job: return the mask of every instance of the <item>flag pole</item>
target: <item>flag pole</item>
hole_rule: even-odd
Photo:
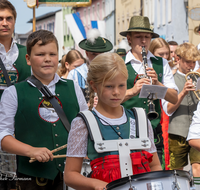
[[[34,6],[33,9],[33,32],[37,31],[36,30],[36,22],[35,11],[35,7],[37,6]]]

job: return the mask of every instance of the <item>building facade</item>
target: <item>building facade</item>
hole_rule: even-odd
[[[115,23],[116,33],[116,37],[115,50],[117,49],[119,44],[120,44],[122,40],[126,40],[127,39],[119,34],[121,31],[125,31],[128,29],[129,25],[130,18],[135,15],[141,15],[141,0],[116,0],[116,9],[115,13],[116,13],[115,17],[116,17]]]
[[[198,30],[200,23],[200,1],[198,0],[190,0],[188,3],[188,10],[189,8],[188,12],[189,28],[189,42],[193,43],[194,45],[198,45],[200,42],[200,36],[198,32]]]
[[[151,25],[153,25],[154,29],[154,32],[159,34],[160,36],[161,37],[167,41],[171,41],[171,40],[175,41],[179,44],[190,41],[189,40],[188,35],[188,1],[186,0],[175,0],[177,1],[171,0],[143,0],[143,15],[149,17]]]

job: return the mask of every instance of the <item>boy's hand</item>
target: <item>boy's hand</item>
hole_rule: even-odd
[[[146,71],[147,69],[147,75],[149,78],[150,76],[152,80],[152,84],[155,85],[159,85],[158,77],[157,74],[153,68],[149,67],[147,67]]]
[[[184,95],[187,95],[189,91],[195,91],[194,84],[192,83],[192,79],[188,80],[185,84],[183,89],[182,92]]]
[[[150,79],[146,78],[144,78],[137,80],[137,81],[131,89],[132,91],[133,96],[134,96],[138,95],[141,89],[144,84],[150,85],[151,83],[150,84]]]
[[[32,147],[32,149],[31,149],[29,154],[31,155],[28,157],[33,158],[34,158],[40,162],[48,162],[50,159],[52,162],[53,158],[53,155],[51,151],[49,149],[45,148],[40,148]]]

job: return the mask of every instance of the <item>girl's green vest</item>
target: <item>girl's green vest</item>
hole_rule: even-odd
[[[130,118],[136,119],[132,111],[130,110],[126,110],[125,108],[125,112],[127,117],[127,122],[121,125],[112,125],[112,126],[115,130],[115,131],[108,125],[103,125],[102,123],[96,114],[96,113],[93,112],[94,115],[96,119],[100,130],[103,138],[105,140],[110,140],[119,139],[119,137],[116,132],[120,133],[120,136],[124,139],[129,139],[130,137]],[[87,154],[90,159],[93,160],[97,158],[102,157],[109,155],[119,155],[119,152],[117,151],[108,152],[100,153],[96,152],[95,148],[94,147],[94,141],[90,141],[92,140],[89,138],[88,143],[88,150]],[[133,150],[132,152],[134,152]]]
[[[139,93],[138,95],[131,98],[125,102],[124,101],[123,105],[126,109],[130,109],[133,107],[141,107],[145,109],[147,114],[148,112],[148,105],[147,98],[139,98]],[[163,65],[162,58],[156,56],[156,58],[152,57],[150,58],[153,66],[153,68],[156,72],[157,73],[159,82],[162,82],[163,72]],[[129,89],[133,87],[134,85],[134,81],[135,81],[138,74],[133,68],[131,64],[131,62],[130,62],[126,64],[128,72],[127,89]],[[159,114],[159,117],[158,118],[151,121],[151,123],[154,130],[160,122],[161,117],[161,113],[160,100],[154,100],[155,107],[155,111]]]
[[[52,150],[61,146],[67,144],[68,134],[65,128],[60,119],[55,122],[48,122],[41,118],[38,111],[43,99],[42,95],[37,88],[32,86],[27,82],[26,81],[19,83],[15,84],[17,92],[18,100],[18,108],[15,117],[15,138],[22,142],[30,145],[34,147],[45,147]],[[21,173],[35,177],[41,177],[53,180],[57,175],[59,171],[62,172],[64,171],[64,158],[59,158],[45,163],[41,163],[37,161],[33,163],[29,163],[30,158],[22,156],[17,156],[17,171]],[[60,80],[56,85],[55,93],[56,91],[56,98],[60,100],[60,103],[70,123],[75,118],[79,111],[79,106],[76,95],[74,87],[73,81],[69,80],[66,82]],[[66,148],[53,154],[66,154]]]
[[[18,78],[17,82],[20,82],[24,80],[31,75],[31,67],[28,65],[27,64],[25,57],[26,53],[27,55],[26,47],[19,44],[16,44],[18,48],[19,52],[18,58],[17,59],[13,65],[16,69],[17,70]],[[3,90],[0,90],[0,99],[1,97],[1,96],[3,92]],[[2,72],[1,70],[0,68],[0,72]]]

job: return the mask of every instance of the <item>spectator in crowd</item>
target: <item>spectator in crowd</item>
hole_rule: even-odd
[[[59,76],[65,79],[67,79],[67,77],[70,71],[80,66],[84,63],[86,63],[86,60],[79,51],[74,49],[75,50],[70,50],[67,54],[62,57],[61,62],[61,66],[59,67],[58,72],[57,72]]]

